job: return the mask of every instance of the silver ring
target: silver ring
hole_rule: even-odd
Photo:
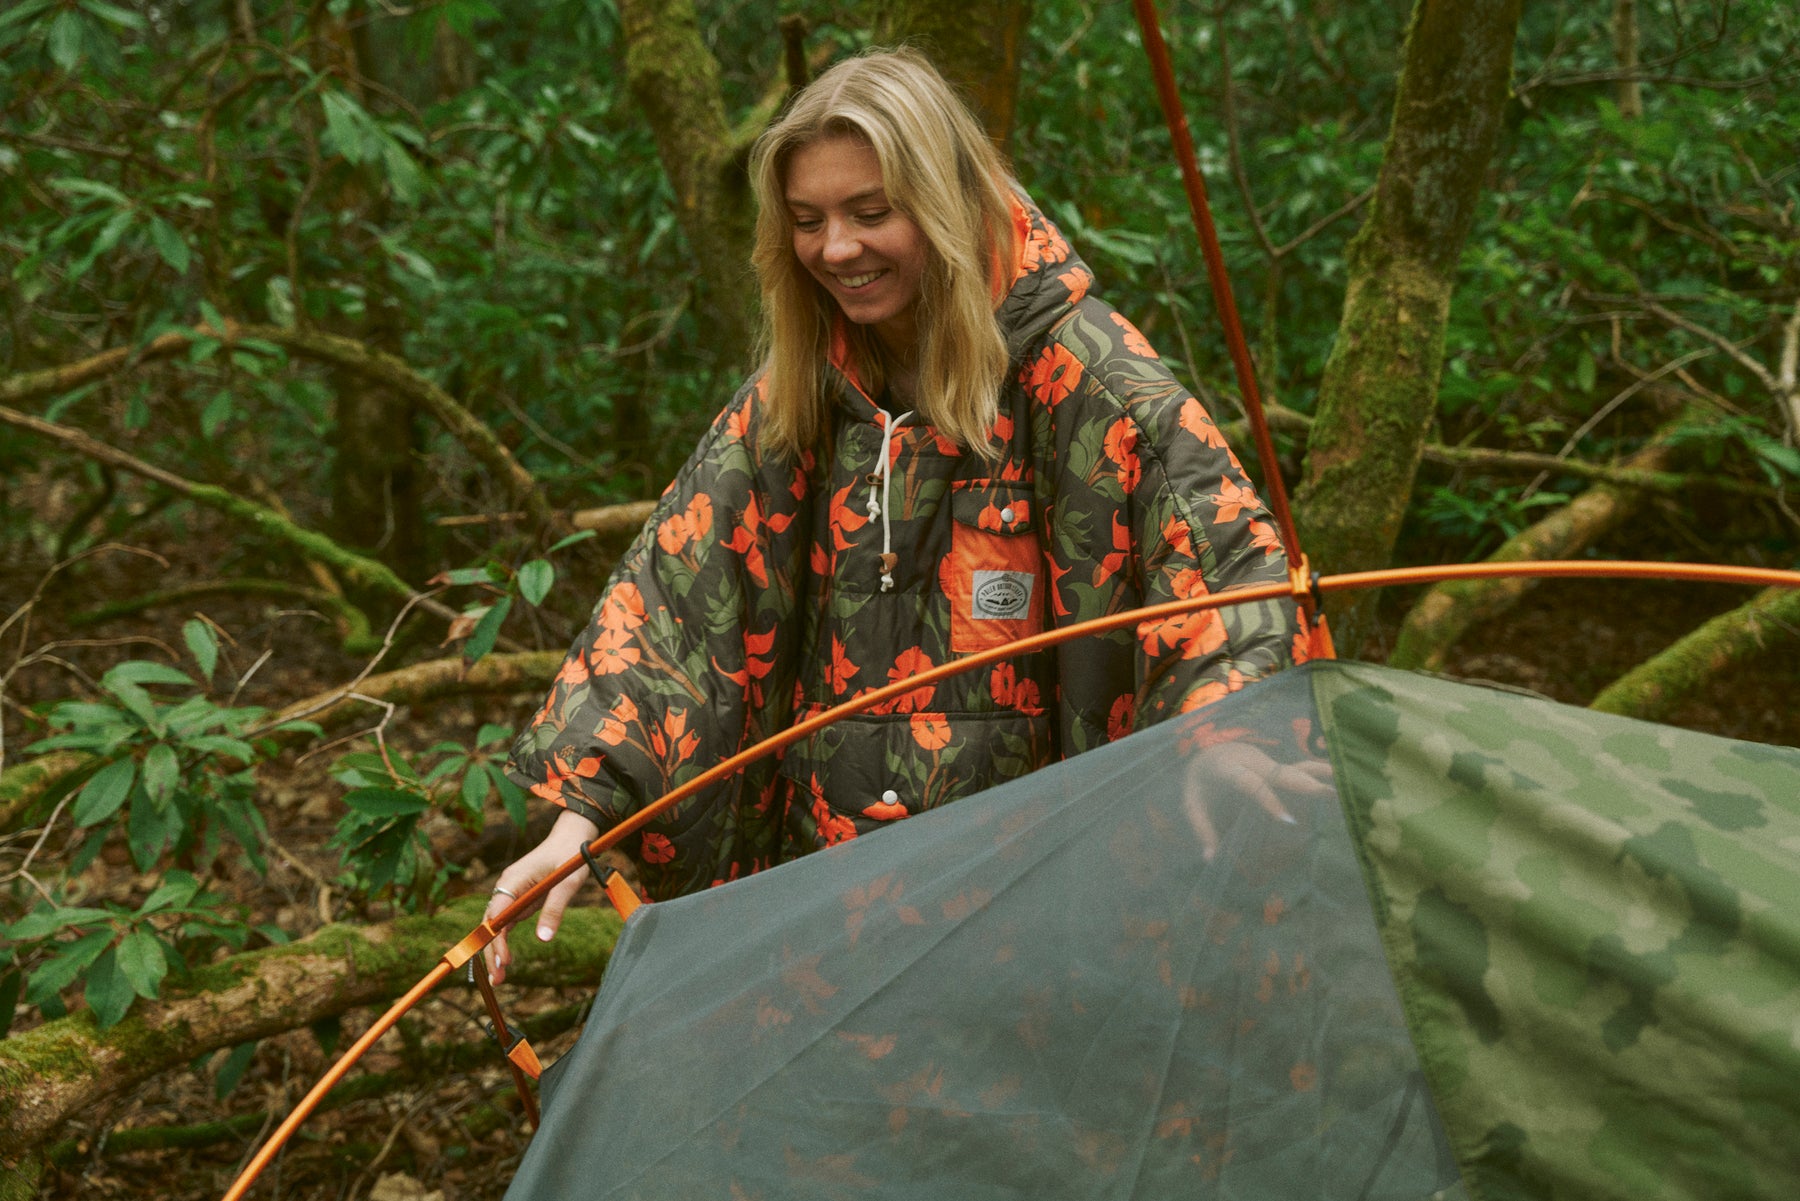
[[[510,890],[502,886],[496,886],[492,891],[494,895],[503,895],[514,900],[518,900],[518,895]]]

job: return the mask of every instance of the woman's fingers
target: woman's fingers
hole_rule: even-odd
[[[539,940],[547,942],[553,938],[560,925],[565,910],[584,881],[584,873],[577,873],[569,876],[553,887],[547,895],[537,923],[536,933]]]

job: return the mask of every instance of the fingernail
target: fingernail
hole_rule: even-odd
[[[1285,810],[1279,815],[1279,819],[1283,822],[1290,825],[1297,825],[1297,819]]]
[[[547,942],[551,940],[553,936],[553,930],[547,925],[539,925],[536,932],[539,940]]]

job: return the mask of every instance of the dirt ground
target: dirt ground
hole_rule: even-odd
[[[500,1196],[529,1137],[502,1060],[478,1028],[479,1002],[472,990],[447,987],[382,1040],[344,1091],[352,1097],[315,1116],[256,1192],[259,1197],[389,1201],[482,1201]],[[242,598],[212,598],[78,630],[73,622],[91,597],[140,595],[168,579],[275,572],[270,564],[212,562],[198,538],[158,549],[164,561],[123,554],[100,555],[45,592],[29,631],[15,626],[0,647],[0,672],[8,671],[20,655],[58,642],[54,657],[13,672],[5,687],[8,763],[38,732],[31,707],[70,693],[72,669],[96,679],[107,663],[126,656],[179,658],[181,622],[199,608],[235,638],[222,671],[241,673],[261,660],[239,699],[272,707],[341,683],[365,666],[336,647],[327,622],[304,608]],[[262,1041],[238,1085],[221,1099],[214,1094],[224,1052],[150,1082],[119,1102],[67,1125],[41,1195],[46,1198],[161,1197],[184,1200],[219,1196],[262,1136],[325,1068],[332,1032],[304,1030]],[[1724,586],[1557,581],[1540,585],[1511,616],[1473,631],[1456,653],[1450,673],[1577,703],[1711,614],[1744,602],[1747,591]],[[326,769],[342,743],[329,753],[285,756],[261,770],[258,798],[279,850],[265,879],[229,864],[218,869],[221,885],[259,921],[272,921],[299,937],[327,917],[346,918],[341,889],[321,902],[321,887],[340,870],[334,852],[324,848],[342,804]],[[1674,723],[1741,739],[1800,745],[1800,707],[1793,702],[1799,669],[1790,648],[1731,676],[1681,708]],[[441,739],[467,740],[484,720],[516,726],[539,698],[437,704],[395,714],[385,731],[400,747],[421,748]],[[546,1063],[571,1046],[591,987],[554,990],[501,989],[511,1018],[541,1018],[554,1033],[536,1040]],[[516,836],[483,843],[449,826],[444,851],[470,868],[453,892],[484,891],[520,842]],[[139,897],[146,883],[120,848],[109,848],[81,881],[88,897]],[[165,1150],[120,1150],[121,1132],[164,1126]],[[7,613],[22,603],[36,577],[19,571],[0,589]],[[1383,603],[1390,634],[1408,598],[1394,595]],[[370,1016],[344,1021],[335,1045],[347,1045]],[[558,646],[569,632],[550,623],[534,635]],[[496,803],[488,816],[493,830],[511,830]],[[22,1011],[16,1030],[34,1021]]]

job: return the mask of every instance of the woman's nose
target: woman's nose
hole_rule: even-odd
[[[826,261],[834,263],[851,261],[861,253],[860,240],[854,236],[854,230],[845,222],[829,221],[826,228],[826,237],[823,254]]]

